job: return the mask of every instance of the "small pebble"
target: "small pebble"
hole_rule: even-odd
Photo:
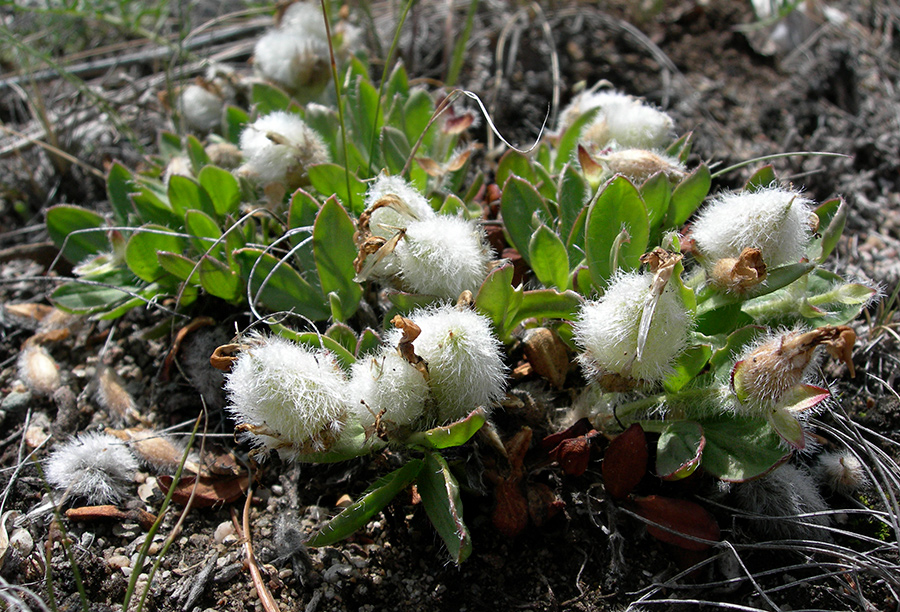
[[[11,391],[0,403],[0,410],[7,412],[15,412],[24,411],[32,400],[32,396],[31,392],[26,390],[27,391]]]
[[[220,544],[224,543],[226,537],[235,533],[235,531],[233,523],[229,521],[225,521],[218,525],[214,533],[214,538],[216,542]]]
[[[17,549],[22,556],[25,557],[29,556],[33,550],[34,546],[34,542],[29,530],[22,528],[18,528],[14,530],[9,538],[9,544]]]
[[[123,568],[130,567],[131,561],[129,558],[123,555],[114,555],[109,558],[107,562],[110,567],[115,568]]]

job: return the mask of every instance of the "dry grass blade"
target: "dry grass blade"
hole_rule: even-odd
[[[258,594],[261,605],[266,612],[281,612],[279,607],[262,576],[253,551],[252,540],[250,529],[250,506],[252,499],[252,487],[248,487],[247,496],[243,510],[241,524],[239,524],[235,509],[231,508],[232,519],[239,536],[244,540],[247,562],[253,582]]]

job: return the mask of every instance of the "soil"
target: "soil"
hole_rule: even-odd
[[[704,159],[722,168],[756,157],[791,151],[828,151],[842,157],[801,155],[774,160],[776,170],[818,202],[841,194],[853,209],[832,266],[841,274],[880,284],[889,293],[900,281],[900,9],[891,2],[809,3],[828,13],[791,21],[796,41],[772,52],[771,27],[757,24],[748,1],[612,2],[602,10],[593,3],[555,2],[543,7],[485,2],[479,6],[461,84],[485,100],[497,128],[509,141],[525,147],[537,137],[556,87],[563,105],[578,89],[603,79],[668,111],[680,130],[694,130],[693,163]],[[347,497],[355,498],[373,481],[401,463],[396,453],[333,465],[291,465],[272,460],[259,466],[249,522],[258,563],[281,610],[470,610],[617,610],[635,602],[640,609],[678,609],[720,602],[762,609],[898,610],[896,595],[873,572],[822,576],[823,570],[804,567],[821,557],[752,546],[768,539],[748,520],[735,520],[723,509],[714,510],[726,535],[741,548],[742,570],[727,551],[684,577],[672,578],[702,559],[650,537],[642,523],[607,498],[599,479],[599,447],[585,475],[573,478],[529,455],[527,481],[553,489],[565,505],[560,513],[510,540],[492,526],[493,497],[488,482],[463,482],[465,514],[475,547],[471,559],[455,567],[412,492],[404,493],[351,538],[328,547],[307,550],[302,540]],[[114,322],[66,321],[70,336],[52,344],[51,355],[62,366],[63,390],[51,398],[27,393],[17,378],[16,359],[35,323],[4,311],[0,351],[2,509],[26,514],[47,499],[43,481],[32,459],[43,459],[55,442],[79,431],[147,424],[189,432],[203,397],[210,409],[209,445],[245,458],[247,449],[234,446],[216,374],[201,367],[211,348],[226,342],[244,313],[224,313],[209,305],[219,325],[190,335],[167,382],[160,376],[173,341],[158,312],[137,310]],[[24,524],[34,546],[24,554],[12,549],[0,571],[1,589],[20,584],[47,600],[43,561],[49,557],[59,609],[81,608],[76,577],[60,539],[68,537],[91,610],[120,610],[135,557],[147,534],[133,517],[88,522],[64,520],[62,535],[45,515]],[[162,560],[144,610],[260,610],[243,547],[232,526],[244,506],[243,499],[190,512]],[[2,141],[5,159],[0,175],[0,247],[18,249],[47,240],[41,210],[61,201],[106,207],[103,179],[7,136]],[[843,410],[894,443],[900,442],[900,409],[896,397],[897,335],[882,328],[896,319],[874,307],[867,320],[857,322],[856,380],[839,370],[825,372],[844,398]],[[143,152],[57,78],[40,84],[62,148],[95,168],[114,158],[136,166]],[[166,87],[153,62],[138,62],[97,76],[143,146],[152,149],[156,131],[170,122],[155,93]],[[446,2],[417,4],[400,52],[413,75],[441,79],[445,64],[436,40],[445,40]],[[525,407],[498,411],[497,427],[507,437],[525,423],[534,428],[536,440],[554,431],[557,416],[572,400],[537,379],[515,390]],[[15,257],[2,252],[0,302],[44,302],[55,284],[34,279],[45,272],[47,260]],[[102,365],[111,365],[136,403],[141,416],[102,411],[89,383]],[[0,118],[21,133],[40,125],[37,111],[4,82]],[[121,507],[158,512],[163,494],[136,484]],[[230,61],[246,70],[247,45],[265,24],[247,16]],[[450,457],[473,466],[491,453],[483,441]],[[750,173],[746,168],[723,175],[713,187],[738,188]],[[172,531],[180,512],[170,510],[153,542],[156,549]],[[373,6],[376,24],[391,23],[389,6]],[[454,6],[455,28],[463,27],[466,8]],[[156,474],[145,466],[138,478],[151,485]],[[489,151],[480,159],[489,169],[496,159]]]

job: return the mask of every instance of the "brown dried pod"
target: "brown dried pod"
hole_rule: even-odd
[[[760,249],[747,247],[743,250],[738,258],[724,258],[717,261],[710,272],[710,279],[713,284],[727,291],[740,294],[763,282],[767,276],[767,269]]]
[[[554,330],[543,327],[527,329],[522,339],[525,355],[535,372],[549,381],[554,388],[562,389],[569,369],[570,363],[565,345]]]

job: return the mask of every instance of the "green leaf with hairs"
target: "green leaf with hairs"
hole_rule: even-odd
[[[472,551],[471,536],[463,520],[463,509],[458,483],[452,474],[446,461],[442,456],[434,452],[426,452],[424,465],[417,479],[417,489],[428,516],[446,546],[452,560],[458,565],[468,558]]]
[[[554,287],[563,291],[568,288],[569,263],[565,246],[556,234],[545,225],[541,225],[532,235],[529,246],[529,257],[532,264],[532,268],[539,281],[546,287]]]
[[[269,277],[258,300],[274,311],[287,311],[292,310],[315,321],[328,319],[331,314],[330,309],[322,294],[307,282],[299,273],[286,263],[281,263],[279,259],[258,249],[252,248],[244,248],[234,252],[235,259],[240,263],[242,277],[250,283],[251,295],[255,296],[266,278]]]
[[[533,186],[537,186],[538,178],[534,165],[529,157],[515,150],[509,150],[500,159],[495,176],[495,183],[502,186],[512,177],[518,177]]]
[[[504,184],[500,202],[500,208],[505,228],[512,246],[517,249],[524,259],[530,264],[529,247],[532,235],[536,228],[533,222],[535,216],[545,223],[550,221],[550,214],[544,199],[531,183],[517,176],[511,176]]]
[[[364,211],[365,207],[364,199],[367,185],[352,172],[349,176],[349,192],[348,187],[347,170],[342,166],[331,163],[311,165],[307,170],[309,179],[313,187],[325,197],[335,196],[347,210],[351,210],[350,202],[352,201],[352,214],[359,215]]]
[[[585,231],[585,254],[594,284],[604,288],[617,269],[634,270],[640,266],[640,257],[646,252],[649,235],[649,224],[645,206],[636,187],[625,176],[616,176],[605,184],[599,196],[588,210]],[[619,249],[617,261],[615,263],[612,248],[623,229],[629,236]]]
[[[361,497],[324,525],[305,542],[308,547],[318,547],[330,545],[347,537],[367,523],[402,491],[414,481],[422,470],[424,463],[421,459],[413,459],[405,465],[381,478],[365,491]]]
[[[568,163],[574,163],[575,154],[582,132],[586,126],[592,123],[601,110],[600,108],[594,108],[584,113],[570,125],[560,137],[556,150],[556,155],[554,159],[553,171],[557,173],[561,171],[564,165]]]
[[[159,262],[157,254],[163,251],[178,253],[184,253],[188,246],[187,240],[180,236],[176,235],[166,227],[158,225],[147,224],[137,229],[127,243],[125,250],[125,262],[131,270],[137,277],[149,282],[153,282],[165,277],[166,273]]]
[[[444,449],[463,445],[486,423],[486,415],[483,408],[478,408],[464,418],[449,425],[437,427],[423,432],[416,432],[404,440],[404,444],[411,446],[417,446],[429,449]]]
[[[711,185],[711,174],[706,164],[701,164],[678,184],[673,191],[670,200],[666,223],[667,227],[678,228],[684,224],[703,202],[709,193]]]
[[[333,196],[323,204],[317,215],[313,231],[313,249],[322,292],[326,295],[334,293],[340,298],[341,309],[340,313],[341,320],[347,320],[355,313],[362,296],[362,287],[353,280],[355,274],[354,261],[358,252],[354,239],[355,225],[345,210]]]
[[[743,191],[748,192],[756,192],[766,188],[777,182],[777,178],[773,166],[770,164],[762,167],[751,176],[743,187]]]
[[[69,261],[77,264],[86,258],[112,249],[107,234],[105,218],[97,213],[81,207],[72,205],[57,205],[49,208],[46,214],[46,222],[48,233],[56,245],[62,249],[63,256]]]
[[[134,207],[131,200],[130,194],[133,189],[132,176],[131,172],[119,162],[114,162],[110,167],[107,177],[107,194],[113,209],[116,223],[119,225],[125,225],[128,221],[129,217],[134,211]]]
[[[692,474],[700,464],[701,458],[706,442],[701,425],[694,421],[678,420],[665,423],[657,443],[656,471],[658,476],[664,480],[679,480]]]
[[[200,170],[198,177],[199,182],[210,198],[217,217],[236,213],[239,208],[241,199],[240,186],[233,174],[217,166],[207,165]]]
[[[226,264],[211,257],[202,257],[200,261],[200,283],[204,290],[212,295],[234,303],[241,301],[244,296],[245,285],[240,275]]]
[[[740,416],[731,414],[699,420],[706,442],[700,463],[706,472],[722,480],[733,482],[744,482],[764,475],[788,459],[792,453],[785,449],[781,439],[769,423],[764,419]]]

